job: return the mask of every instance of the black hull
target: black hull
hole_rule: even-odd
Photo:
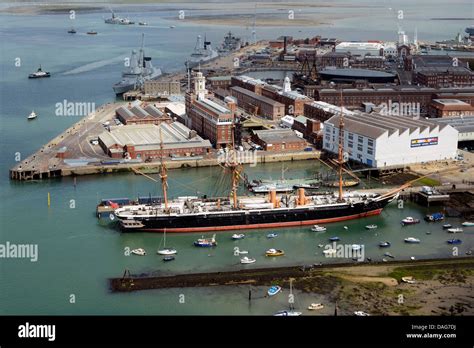
[[[298,226],[341,221],[359,218],[380,214],[383,209],[393,198],[393,196],[376,201],[366,202],[362,202],[352,205],[335,205],[310,209],[304,207],[288,209],[268,210],[255,210],[244,212],[223,212],[219,214],[205,214],[170,216],[144,217],[135,216],[134,219],[141,222],[145,227],[134,229],[127,229],[128,232],[137,231],[162,232],[193,232],[218,231],[269,228]]]

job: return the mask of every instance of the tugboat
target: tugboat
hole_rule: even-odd
[[[215,233],[212,238],[203,238],[199,239],[194,242],[194,246],[201,247],[212,247],[217,246],[217,243],[215,239]]]
[[[51,76],[49,72],[47,72],[43,71],[41,65],[40,65],[36,72],[31,74],[30,73],[28,77],[31,79],[36,78],[42,78],[49,77]]]

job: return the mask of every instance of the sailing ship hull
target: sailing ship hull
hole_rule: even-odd
[[[335,222],[366,217],[380,214],[385,206],[393,199],[393,196],[366,203],[362,202],[351,205],[345,204],[320,207],[302,207],[272,210],[273,209],[212,213],[213,214],[176,215],[149,217],[134,217],[134,221],[140,221],[144,226],[133,230],[127,229],[128,232],[136,231],[155,232],[173,232],[177,233],[238,230],[268,228],[287,227],[291,227],[317,224]]]

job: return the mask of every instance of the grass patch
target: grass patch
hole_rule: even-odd
[[[415,182],[414,183],[415,186],[439,186],[440,184],[441,183],[437,180],[427,177],[419,179]]]

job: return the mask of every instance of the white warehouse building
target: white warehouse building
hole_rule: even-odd
[[[348,52],[352,55],[357,55],[363,57],[368,54],[374,56],[379,56],[383,55],[383,45],[378,42],[342,42],[335,46],[335,52],[341,52],[343,53]]]
[[[375,168],[383,169],[385,167],[400,167],[406,165],[423,162],[449,159],[453,159],[457,156],[458,130],[446,124],[438,124],[422,119],[417,119],[401,116],[388,116],[361,112],[354,115],[348,115],[344,117],[344,152],[348,153],[348,158]],[[339,129],[340,115],[334,115],[324,123],[324,132],[323,149],[329,152],[337,153],[339,141]]]

